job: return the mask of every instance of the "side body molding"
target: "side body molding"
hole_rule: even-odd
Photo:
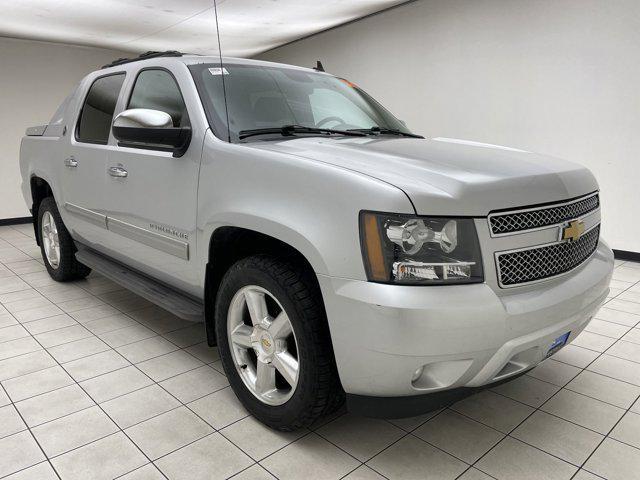
[[[92,223],[118,234],[163,252],[185,260],[189,260],[189,243],[163,235],[157,232],[142,228],[131,224],[70,203],[65,203],[65,209],[70,213],[81,216]]]
[[[76,215],[80,216],[94,224],[103,228],[107,229],[107,219],[106,215],[101,214],[92,210],[87,209],[76,205],[71,203],[65,203],[65,209],[69,212]]]
[[[107,229],[113,232],[156,249],[185,260],[189,260],[189,247],[188,243],[139,227],[111,217],[107,217]]]

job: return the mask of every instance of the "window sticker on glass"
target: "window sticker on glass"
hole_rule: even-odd
[[[212,76],[213,75],[228,75],[229,73],[226,68],[222,67],[215,67],[213,68],[208,68],[208,69]]]

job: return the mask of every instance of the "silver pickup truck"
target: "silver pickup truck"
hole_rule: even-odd
[[[439,407],[477,390],[521,375],[577,337],[608,295],[614,255],[600,236],[600,202],[597,181],[583,166],[516,149],[446,138],[427,139],[415,134],[357,85],[321,71],[251,60],[184,55],[166,51],[118,61],[86,76],[45,126],[29,128],[22,142],[20,158],[24,196],[32,211],[37,239],[48,271],[56,281],[78,280],[94,270],[185,319],[205,322],[208,344],[217,346],[230,384],[246,408],[265,424],[283,431],[302,427],[347,402],[348,409],[372,416],[391,417],[410,416]]]

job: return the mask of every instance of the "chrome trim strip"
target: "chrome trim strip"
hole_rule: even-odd
[[[94,224],[106,229],[107,227],[107,219],[106,215],[101,214],[92,210],[84,208],[74,204],[66,202],[64,206],[67,211],[73,214],[80,216]]]
[[[575,218],[569,219],[553,224],[534,228],[503,233],[494,233],[491,223],[491,217],[510,215],[527,212],[544,210],[572,204],[599,195],[599,191],[597,191],[572,200],[534,207],[503,211],[491,213],[487,216],[487,220],[490,236],[493,238],[516,235],[520,234],[533,232],[552,228],[556,228],[570,221],[580,218],[584,218],[595,213],[600,211],[601,207],[599,206],[595,209],[579,216]]]
[[[107,228],[113,232],[156,249],[185,260],[189,260],[189,244],[131,224],[108,216],[107,221]]]
[[[501,288],[505,289],[526,286],[551,280],[558,278],[571,273],[583,265],[594,255],[597,250],[597,243],[596,245],[596,249],[578,265],[567,271],[556,275],[521,283],[506,285],[502,284],[502,273],[500,268],[499,257],[504,254],[517,253],[515,252],[535,250],[554,245],[565,243],[565,241],[556,241],[544,244],[494,252],[494,259],[497,275],[498,283]],[[583,232],[582,236],[586,235],[590,231],[600,226],[599,222]]]

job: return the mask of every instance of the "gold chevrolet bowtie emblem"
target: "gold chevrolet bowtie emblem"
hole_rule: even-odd
[[[263,338],[261,341],[263,347],[267,349],[271,347],[271,344],[267,338]]]
[[[575,241],[579,239],[586,229],[583,221],[575,220],[570,222],[562,228],[561,235],[561,240]]]

